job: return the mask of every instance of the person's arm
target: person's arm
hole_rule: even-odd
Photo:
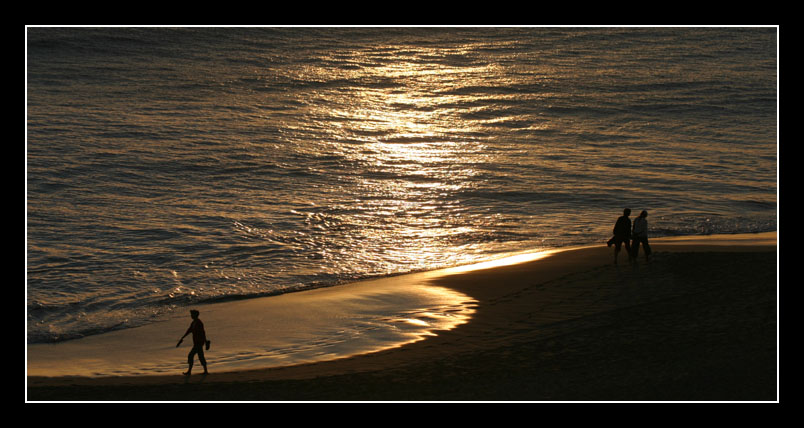
[[[182,343],[184,338],[191,333],[193,328],[193,324],[191,324],[191,325],[183,336],[181,337],[176,346],[177,348]]]

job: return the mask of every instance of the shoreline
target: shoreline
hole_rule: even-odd
[[[216,373],[186,377],[181,374],[98,378],[70,377],[26,377],[28,401],[394,401],[489,400],[536,401],[571,400],[746,400],[771,401],[778,399],[777,366],[777,235],[773,233],[758,234],[653,238],[654,261],[628,265],[622,252],[619,265],[613,265],[612,250],[601,244],[553,251],[532,261],[461,272],[443,270],[427,279],[430,284],[460,292],[477,301],[477,309],[467,323],[404,346],[337,359],[291,366]],[[695,379],[708,379],[706,388],[684,386]],[[676,354],[678,362],[666,357]],[[647,383],[652,378],[660,387]],[[750,269],[754,263],[762,269]]]

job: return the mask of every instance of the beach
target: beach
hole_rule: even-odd
[[[209,353],[211,375],[183,376],[180,372],[150,376],[27,376],[26,401],[219,401],[283,402],[288,401],[515,401],[753,401],[778,401],[778,307],[779,297],[777,237],[774,233],[700,236],[651,239],[653,257],[648,263],[641,253],[636,263],[628,263],[623,251],[616,266],[611,251],[605,244],[550,251],[529,261],[498,266],[480,266],[472,269],[445,271],[427,278],[431,285],[449,289],[473,299],[474,311],[465,323],[401,346],[332,360],[281,367],[214,372],[214,352]]]

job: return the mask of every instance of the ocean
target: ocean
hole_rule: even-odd
[[[506,254],[605,242],[623,209],[648,210],[651,237],[775,231],[778,226],[778,29],[774,27],[603,28],[485,27],[307,27],[65,28],[31,27],[26,30],[26,302],[28,343],[58,342],[150,323],[167,314],[203,303],[270,296],[355,281],[472,263]]]

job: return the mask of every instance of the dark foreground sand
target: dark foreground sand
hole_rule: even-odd
[[[281,368],[190,376],[161,376],[102,378],[27,378],[27,401],[526,401],[778,401],[777,248],[775,234],[652,241],[654,260],[614,266],[610,249],[603,246],[561,252],[541,260],[436,278],[434,283],[461,291],[480,302],[471,322],[425,340],[398,348],[339,360]]]

